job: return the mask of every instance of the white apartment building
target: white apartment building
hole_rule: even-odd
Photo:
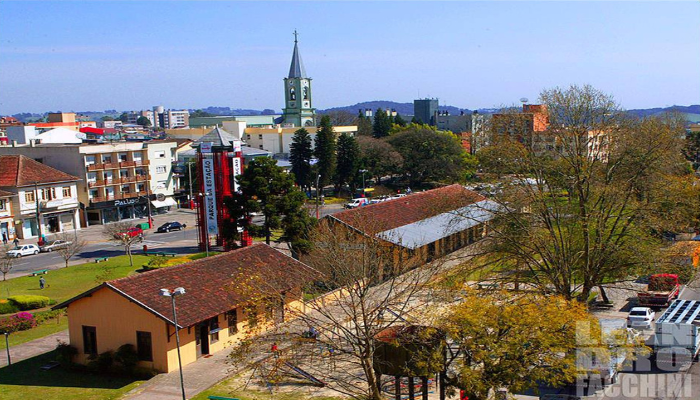
[[[77,182],[81,179],[21,155],[2,155],[0,159],[0,185],[3,191],[10,192],[14,194],[11,198],[11,208],[13,212],[14,225],[13,234],[22,239],[26,239],[72,231],[80,228],[80,220]],[[2,230],[11,232],[9,226]],[[3,200],[3,208],[5,208],[7,200]]]
[[[139,118],[143,116],[149,119],[152,127],[159,128],[168,129],[185,128],[189,126],[189,110],[165,110],[163,106],[156,106],[151,110],[145,110],[137,112],[132,112],[128,114],[128,124],[136,124]]]
[[[83,226],[148,217],[149,207],[152,214],[166,212],[176,205],[173,195],[177,187],[177,177],[173,175],[172,167],[176,159],[176,141],[128,142],[124,141],[101,144],[83,144],[79,145],[41,144],[18,146],[0,146],[0,154],[21,154],[62,171],[72,174],[80,178],[76,190],[81,209],[80,219]]]

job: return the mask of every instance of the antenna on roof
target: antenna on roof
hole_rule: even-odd
[[[525,104],[529,101],[528,98],[524,97],[522,97],[521,99],[520,97],[520,102],[524,104]]]

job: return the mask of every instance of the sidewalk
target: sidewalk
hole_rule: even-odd
[[[227,364],[228,355],[230,354],[230,349],[225,349],[218,352],[207,358],[201,358],[195,362],[188,365],[183,368],[183,375],[185,386],[186,397],[190,398],[216,384],[230,375],[234,372],[231,365]],[[177,370],[166,374],[161,374],[153,378],[126,394],[123,398],[133,400],[175,400],[181,398],[181,392],[179,372]]]
[[[69,343],[68,329],[57,333],[15,346],[10,346],[10,353],[12,362],[15,363],[24,360],[52,351],[56,348],[58,341]],[[7,352],[4,348],[0,353],[0,368],[7,366]]]

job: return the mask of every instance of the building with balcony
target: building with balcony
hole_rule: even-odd
[[[12,198],[17,195],[11,192],[0,190],[0,238],[5,244],[12,241],[16,236],[16,234],[12,209]]]
[[[15,235],[22,239],[27,239],[80,229],[79,220],[79,214],[80,204],[78,200],[77,184],[80,178],[48,166],[22,155],[1,155],[0,160],[0,187],[3,191],[13,193],[12,205]],[[8,225],[7,230],[9,235],[10,230]]]
[[[151,126],[155,128],[172,129],[189,127],[189,110],[165,110],[163,106],[154,106],[152,110],[144,110],[127,114],[129,124],[137,124],[139,117],[146,117],[151,122]]]
[[[80,220],[83,226],[147,217],[150,204],[152,214],[166,212],[176,204],[173,195],[177,185],[177,177],[173,175],[172,166],[176,158],[176,141],[127,142],[123,141],[103,144],[40,144],[16,146],[0,146],[0,154],[21,154],[62,171],[79,177],[77,192],[81,210]]]

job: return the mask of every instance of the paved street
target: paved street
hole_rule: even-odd
[[[154,216],[154,229],[145,232],[143,243],[136,244],[133,248],[140,251],[143,245],[147,245],[149,249],[154,249],[181,254],[187,254],[197,252],[197,241],[196,220],[194,211],[185,209],[171,211],[167,214],[158,215]],[[111,257],[125,254],[123,248],[114,242],[109,242],[103,235],[104,225],[95,225],[78,231],[78,236],[87,243],[82,252],[71,259],[70,265],[78,264],[93,260],[98,257]],[[65,263],[59,254],[53,252],[23,257],[15,262],[12,270],[7,277],[12,278],[22,276],[26,276],[29,272],[45,268],[52,269],[63,268]],[[186,230],[167,233],[155,233],[155,228],[169,221],[178,221],[187,225]],[[146,220],[134,220],[133,224],[144,222]],[[35,243],[35,240],[28,240],[21,243]],[[49,235],[48,240],[53,239]]]

